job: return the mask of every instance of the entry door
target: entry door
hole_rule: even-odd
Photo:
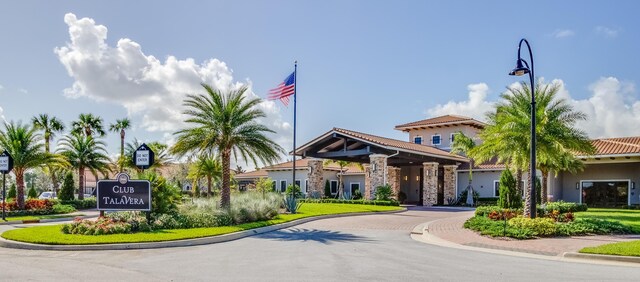
[[[444,168],[439,168],[438,170],[437,183],[437,205],[444,205]]]

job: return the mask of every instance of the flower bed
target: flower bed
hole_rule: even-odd
[[[76,210],[72,206],[59,204],[58,200],[40,199],[27,199],[25,202],[25,209],[19,209],[16,201],[5,202],[5,207],[7,216],[17,216],[40,215],[44,215],[66,213],[74,212]]]

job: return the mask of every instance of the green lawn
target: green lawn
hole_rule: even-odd
[[[72,215],[66,214],[62,214],[60,215],[40,215],[22,216],[6,217],[7,222],[8,221],[16,221],[35,220],[50,219],[65,218],[69,218],[78,216],[82,216],[82,214],[76,214]]]
[[[153,242],[196,238],[214,236],[282,223],[302,218],[324,215],[364,212],[376,212],[401,210],[401,207],[345,204],[328,204],[306,203],[302,205],[299,214],[282,214],[272,220],[244,224],[233,226],[186,229],[180,229],[160,230],[152,232],[145,232],[130,234],[90,235],[65,234],[60,231],[62,225],[49,225],[18,229],[7,231],[1,234],[3,238],[11,240],[33,243],[56,245],[76,245],[122,243]]]
[[[575,213],[577,218],[591,218],[613,220],[629,226],[633,228],[636,233],[640,233],[640,210],[611,209],[597,208],[590,208],[585,212],[579,212]]]
[[[579,218],[593,218],[613,220],[618,221],[633,228],[635,232],[640,233],[640,210],[607,209],[589,208],[587,212],[580,212],[575,214]],[[640,239],[639,241],[635,241],[615,243],[608,244],[595,247],[588,247],[582,249],[578,252],[585,253],[613,255],[630,256],[640,256]]]

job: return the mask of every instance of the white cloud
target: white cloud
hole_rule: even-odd
[[[551,35],[555,38],[559,38],[557,39],[569,37],[575,35],[575,32],[571,30],[567,29],[556,29]]]
[[[192,58],[180,59],[170,55],[163,61],[144,53],[141,45],[127,37],[119,39],[114,47],[106,42],[108,30],[105,26],[96,24],[92,18],[77,18],[73,13],[67,13],[63,19],[69,28],[70,42],[53,50],[74,81],[72,86],[64,90],[64,95],[69,98],[87,98],[102,102],[120,105],[126,109],[129,115],[140,120],[140,127],[151,132],[162,132],[166,142],[172,141],[171,133],[184,126],[182,113],[184,109],[182,103],[187,94],[193,94],[205,92],[199,84],[204,82],[222,90],[234,89],[244,84],[248,85],[247,95],[253,98],[258,96],[251,90],[251,82],[242,83],[233,81],[232,70],[223,62],[214,58],[198,63]],[[291,129],[282,119],[280,112],[273,101],[264,101],[258,106],[267,113],[267,118],[260,121],[278,132],[276,138],[285,149],[290,143],[289,139]]]
[[[486,100],[489,89],[488,85],[484,83],[479,83],[477,84],[471,84],[467,86],[468,92],[468,100],[460,102],[450,101],[443,105],[439,104],[432,108],[427,109],[426,113],[431,116],[438,116],[450,114],[455,114],[468,116],[479,120],[484,121],[486,112],[493,109],[495,102],[491,102]]]
[[[19,88],[17,91],[23,94],[28,94],[28,90],[27,90],[23,88]]]
[[[0,90],[1,92],[4,88],[4,86],[0,85]]]
[[[599,35],[601,35],[608,38],[615,38],[619,34],[619,30],[617,29],[607,27],[603,26],[597,26],[595,29],[595,33]]]
[[[640,100],[637,95],[634,84],[620,81],[613,77],[604,77],[589,85],[590,97],[585,99],[574,99],[566,88],[564,82],[558,78],[551,81],[560,85],[557,97],[565,99],[576,110],[587,114],[587,120],[576,123],[577,127],[587,132],[590,138],[620,137],[627,136],[640,136]],[[437,116],[447,114],[458,114],[472,117],[484,121],[484,112],[494,110],[495,101],[487,101],[485,96],[489,86],[483,83],[469,85],[469,100],[460,102],[450,101],[444,105],[437,105],[425,111],[431,116]],[[519,87],[518,83],[508,86],[511,87]]]

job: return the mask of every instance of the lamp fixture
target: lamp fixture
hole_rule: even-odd
[[[579,190],[580,189],[580,185],[579,182],[576,182],[576,190]]]
[[[405,182],[406,181],[408,180],[408,176],[406,174],[404,177]]]
[[[419,177],[420,176],[416,175],[416,181],[419,181]]]
[[[509,75],[514,76],[521,76],[529,73],[530,71],[528,67],[528,65],[524,60],[518,58],[516,67],[509,73]],[[527,66],[523,66],[522,62],[524,62]]]

